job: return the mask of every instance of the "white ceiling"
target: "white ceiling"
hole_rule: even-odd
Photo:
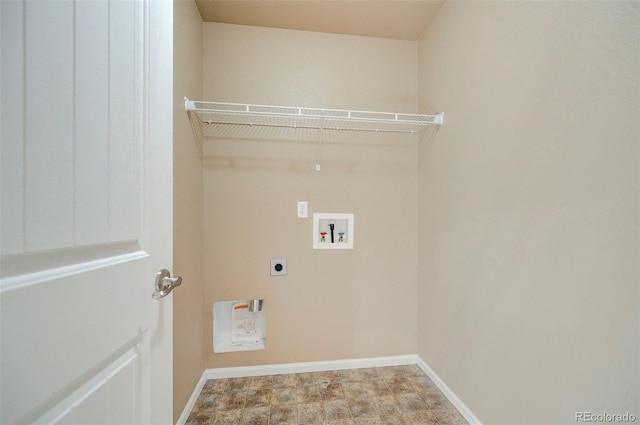
[[[439,10],[445,0],[386,0],[382,1],[366,0],[286,0],[282,1],[266,0],[195,0],[204,21],[245,25],[321,32],[405,40],[417,40]]]

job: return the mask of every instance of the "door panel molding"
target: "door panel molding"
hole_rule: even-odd
[[[141,412],[136,409],[136,402],[141,396],[141,388],[135,377],[139,374],[139,365],[141,353],[146,352],[140,348],[142,344],[149,344],[145,334],[140,334],[116,352],[57,392],[34,409],[30,411],[28,415],[19,419],[17,423],[49,424],[53,423],[78,424],[87,423],[82,420],[84,411],[89,408],[95,412],[95,406],[106,406],[106,419],[104,423],[114,423],[127,424],[142,423]],[[112,398],[130,400],[130,409],[121,409],[114,411],[108,408]],[[120,416],[117,421],[113,416]]]
[[[72,276],[77,274],[117,265],[127,262],[141,259],[149,255],[146,251],[142,250],[137,240],[109,243],[87,247],[78,247],[44,252],[5,256],[0,261],[0,268],[2,272],[2,278],[0,282],[0,292],[48,282]]]

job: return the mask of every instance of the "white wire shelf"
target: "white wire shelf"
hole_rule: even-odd
[[[246,104],[200,101],[196,101],[185,98],[185,109],[189,115],[202,154],[203,137],[216,137],[216,130],[225,125],[238,126],[247,126],[320,130],[415,134],[430,126],[443,124],[444,113],[432,115],[332,109]]]
[[[195,114],[203,125],[222,124],[257,126],[265,126],[330,130],[415,133],[430,125],[442,125],[444,113],[432,115],[329,109],[228,103],[196,101],[185,99],[185,109]]]

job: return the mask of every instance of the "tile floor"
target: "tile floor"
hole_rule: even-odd
[[[417,365],[408,365],[306,373],[208,380],[205,385],[187,421],[187,425],[321,425],[389,425],[404,424],[459,425],[468,424],[465,420]]]

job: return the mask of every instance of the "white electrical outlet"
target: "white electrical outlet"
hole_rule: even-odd
[[[308,216],[307,207],[307,202],[305,201],[298,201],[297,204],[297,217],[300,218],[305,218]]]

